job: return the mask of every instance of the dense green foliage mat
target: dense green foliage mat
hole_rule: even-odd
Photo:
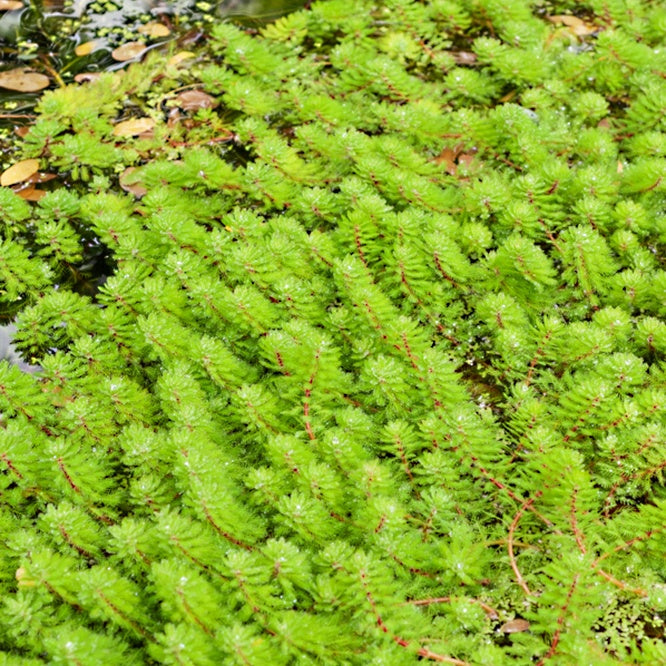
[[[203,56],[157,57],[87,85],[47,92],[15,159],[36,158],[60,179],[43,184],[48,194],[31,203],[1,187],[0,300],[5,313],[18,313],[17,344],[43,371],[34,375],[0,364],[1,664],[410,664],[428,660],[454,664],[666,664],[666,500],[662,473],[666,465],[666,271],[666,7],[649,0],[361,2],[330,0],[256,31],[220,23]],[[71,275],[95,251],[110,275],[94,295],[83,294]],[[181,95],[184,91],[203,93],[199,111]]]

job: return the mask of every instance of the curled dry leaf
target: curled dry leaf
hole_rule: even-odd
[[[119,123],[114,127],[113,136],[122,137],[136,136],[153,129],[155,122],[152,118],[146,117],[139,118],[133,118]]]
[[[136,169],[136,167],[127,167],[119,177],[119,184],[123,190],[132,194],[139,198],[144,196],[147,192],[147,189],[139,182],[133,180],[131,175]]]
[[[18,162],[4,171],[0,177],[0,185],[5,186],[9,186],[23,182],[39,171],[39,160],[35,159],[29,159]]]
[[[138,28],[138,32],[150,38],[154,39],[169,36],[170,32],[169,28],[165,25],[161,23],[157,22],[150,22],[143,25]]]
[[[500,631],[507,634],[512,633],[518,633],[528,631],[530,627],[530,623],[526,620],[519,618],[512,620],[508,621],[500,627]]]
[[[0,0],[0,11],[8,11],[20,9],[24,7],[23,3],[17,0]]]
[[[547,17],[549,21],[557,25],[563,25],[567,27],[571,33],[577,36],[586,36],[598,32],[599,28],[591,24],[587,23],[581,18],[571,15],[555,15]]]
[[[462,148],[457,145],[455,148],[445,147],[435,159],[435,162],[443,166],[445,171],[450,175],[455,175],[457,170],[456,159]]]
[[[218,104],[217,100],[207,93],[197,90],[188,90],[180,93],[175,97],[179,107],[186,111],[195,111],[200,109],[215,108]]]
[[[34,187],[35,186],[30,185],[29,187],[16,191],[16,194],[23,199],[29,201],[38,201],[48,193],[44,190],[41,190]]]
[[[113,50],[111,54],[114,60],[121,62],[131,60],[141,55],[146,49],[146,45],[141,42],[129,42],[122,45]]]
[[[51,82],[46,75],[33,71],[26,67],[22,67],[14,69],[0,72],[0,87],[20,92],[37,92],[49,86]]]
[[[99,72],[88,72],[86,73],[80,73],[75,76],[74,79],[77,83],[85,83],[90,82],[96,80],[100,78],[102,74]]]

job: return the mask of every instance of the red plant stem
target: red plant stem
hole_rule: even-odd
[[[576,503],[577,489],[574,489],[571,499],[571,510],[570,515],[571,527],[577,544],[582,554],[586,554],[586,547],[584,541],[584,536],[578,527],[576,515]]]
[[[76,484],[75,484],[65,466],[61,457],[60,456],[57,460],[58,467],[61,472],[65,478],[69,485],[78,495],[81,491]]]
[[[367,588],[366,578],[365,573],[361,572],[361,582],[366,591],[366,598],[376,619],[377,625],[384,633],[389,634],[394,641],[399,645],[406,648],[410,645],[409,641],[392,633],[384,622],[377,608],[371,593]],[[420,647],[417,651],[418,656],[422,657],[443,663],[453,664],[457,666],[470,666],[470,663],[445,655],[435,653],[424,647]]]
[[[402,605],[409,605],[422,606],[440,603],[450,603],[457,600],[456,598],[447,596],[448,597],[438,597],[406,601]],[[477,599],[471,598],[463,599],[470,603],[478,605],[482,608],[489,617],[494,618],[499,617],[499,613],[492,607]]]
[[[155,638],[135,621],[124,613],[101,591],[97,590],[97,595],[109,609],[133,628],[138,633],[152,642],[156,642]]]
[[[648,597],[648,592],[642,588],[635,588],[620,580],[607,573],[604,569],[596,569],[595,571],[605,579],[612,584],[624,591],[628,591],[633,593],[641,597]]]
[[[656,527],[649,530],[644,534],[633,538],[626,542],[614,548],[613,550],[602,555],[595,560],[592,565],[594,567],[602,561],[608,558],[612,553],[621,551],[631,547],[635,543],[644,541],[650,538],[654,535],[665,530],[666,530],[666,526],[659,527]]]
[[[0,459],[4,461],[8,469],[16,476],[20,479],[23,479],[23,475],[18,471],[9,458],[6,453],[0,454]]]
[[[520,497],[515,494],[511,489],[506,486],[500,481],[494,478],[485,468],[478,464],[478,460],[475,456],[470,456],[477,468],[487,480],[501,490],[505,491],[511,499],[518,502],[522,501]],[[522,507],[529,510],[551,529],[552,527],[557,535],[562,533],[556,529],[554,525],[551,521],[530,505]],[[542,493],[539,491],[534,497],[539,497]]]
[[[227,540],[237,546],[249,551],[253,550],[252,546],[241,541],[225,531],[216,523],[205,503],[202,501],[202,507],[207,520],[215,530],[219,534]]]
[[[315,440],[316,438],[312,428],[309,416],[310,414],[310,403],[311,393],[316,375],[319,369],[319,362],[321,355],[321,349],[317,349],[314,358],[314,368],[308,380],[308,384],[304,390],[305,396],[303,407],[305,426],[306,431],[310,440]]]
[[[554,633],[549,650],[543,658],[538,662],[537,666],[542,666],[546,660],[555,655],[560,639],[566,613],[571,601],[573,594],[578,583],[579,574],[575,574],[574,578],[567,594],[567,597],[559,615],[557,621],[557,628]]]
[[[525,501],[514,517],[509,528],[507,543],[507,549],[511,567],[514,572],[518,584],[529,597],[533,595],[526,583],[518,567],[514,553],[513,546],[513,539],[515,531],[523,514],[542,493],[539,491],[534,498],[530,498]]]

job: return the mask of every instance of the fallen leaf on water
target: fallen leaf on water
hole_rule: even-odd
[[[563,25],[567,27],[571,33],[577,36],[584,36],[596,33],[599,29],[597,26],[587,23],[581,18],[571,15],[555,15],[547,17],[549,21],[555,24]]]
[[[75,50],[75,54],[80,57],[85,56],[93,52],[98,44],[96,40],[92,40],[80,44],[76,46]]]
[[[39,190],[33,186],[29,186],[29,187],[16,191],[16,194],[23,199],[29,201],[38,201],[48,193],[44,190]]]
[[[504,633],[518,633],[528,631],[530,627],[530,623],[527,621],[521,618],[517,619],[511,620],[505,623],[500,627],[500,631]]]
[[[88,72],[86,73],[80,73],[75,76],[74,79],[77,83],[85,83],[90,82],[96,80],[100,78],[102,74],[99,72]]]
[[[472,164],[474,160],[475,156],[473,153],[463,153],[458,156],[458,164],[469,168]]]
[[[49,78],[41,73],[35,72],[26,67],[21,67],[14,69],[0,72],[0,87],[21,92],[37,92],[49,86],[51,82]]]
[[[195,90],[190,90],[179,93],[176,97],[179,107],[186,111],[197,110],[207,108],[215,108],[218,104],[216,99],[210,95],[201,91]]]
[[[155,122],[152,118],[146,117],[134,118],[118,123],[114,128],[113,135],[119,137],[137,136],[154,128]]]
[[[435,159],[436,163],[444,166],[444,170],[450,175],[455,175],[457,168],[455,161],[461,149],[462,148],[457,147],[453,149],[449,147],[445,147]]]
[[[136,58],[146,50],[146,45],[141,42],[129,42],[122,45],[113,50],[111,54],[114,60],[122,62]]]
[[[139,198],[143,196],[147,193],[147,189],[138,182],[132,182],[131,174],[136,170],[136,167],[127,167],[119,177],[119,184],[123,190],[132,194]]]
[[[139,33],[143,34],[150,38],[156,38],[165,37],[170,35],[170,31],[168,27],[162,23],[156,22],[150,22],[141,26],[137,29]]]
[[[182,62],[186,60],[194,57],[194,53],[187,51],[182,51],[177,53],[168,60],[167,63],[168,66],[179,66]]]
[[[35,159],[27,159],[19,162],[13,165],[3,172],[0,178],[0,185],[4,186],[8,186],[23,182],[39,171],[39,160]]]
[[[9,11],[23,8],[23,3],[17,0],[0,0],[0,11]]]

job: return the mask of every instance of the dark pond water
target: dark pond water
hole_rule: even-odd
[[[225,20],[262,25],[306,4],[305,0],[224,0],[220,2],[205,2],[189,0],[43,0],[23,1],[23,6],[13,10],[0,10],[0,72],[20,67],[28,67],[49,76],[56,86],[73,81],[77,75],[121,68],[127,63],[113,57],[113,50],[129,42],[140,41],[150,48],[157,48],[174,41],[189,49],[196,47],[214,23]],[[20,93],[0,88],[0,111],[16,110],[16,104],[20,102],[29,107],[39,95],[34,93]]]

